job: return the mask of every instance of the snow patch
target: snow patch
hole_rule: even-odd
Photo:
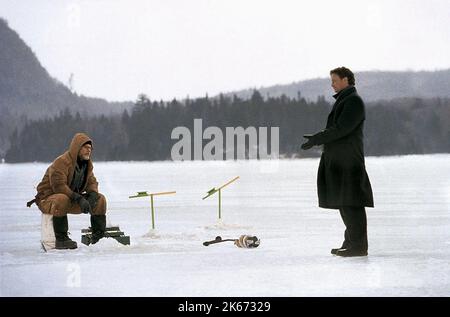
[[[367,209],[369,240],[369,258],[343,258],[330,255],[330,249],[342,243],[344,226],[338,212],[317,208],[316,177],[319,159],[280,161],[276,173],[260,173],[261,161],[226,162],[221,169],[211,168],[210,162],[183,162],[95,163],[96,176],[108,201],[108,217],[131,238],[131,245],[125,246],[110,238],[101,239],[97,244],[87,246],[80,243],[81,231],[90,222],[86,215],[69,215],[69,226],[79,247],[74,250],[51,250],[45,254],[40,248],[40,212],[36,206],[26,208],[23,202],[35,195],[35,186],[41,179],[49,164],[0,164],[0,296],[201,296],[249,297],[286,296],[448,296],[450,287],[450,219],[448,207],[450,200],[449,166],[450,155],[434,155],[366,158],[366,167],[373,187],[376,207]],[[171,200],[159,199],[156,215],[158,230],[148,232],[151,225],[147,201],[144,210],[130,208],[128,197],[131,185],[137,188],[168,188],[178,190]],[[219,183],[231,175],[240,175],[240,181],[226,190],[225,221],[217,222],[210,205],[202,203],[202,195],[211,183]],[[224,239],[237,238],[243,234],[255,235],[262,240],[261,246],[254,249],[240,249],[228,241],[205,247],[202,243],[220,236]]]
[[[246,226],[238,224],[225,223],[220,220],[216,222],[217,223],[200,227],[201,228],[207,230],[226,230],[245,229],[250,229],[253,227],[249,226]]]

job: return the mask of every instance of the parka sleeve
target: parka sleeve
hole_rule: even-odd
[[[67,183],[68,175],[67,176],[68,171],[58,162],[55,162],[53,166],[49,169],[49,179],[51,187],[54,193],[57,194],[59,193],[67,195],[70,199],[72,196],[73,192],[70,188]]]
[[[87,193],[92,192],[97,192],[98,194],[98,183],[96,179],[96,178],[93,173],[92,173],[88,179],[87,181],[86,190]]]
[[[346,136],[352,132],[365,118],[364,102],[357,96],[352,98],[345,102],[344,107],[335,125],[332,126],[312,136],[311,141],[314,145],[320,145],[332,142]]]

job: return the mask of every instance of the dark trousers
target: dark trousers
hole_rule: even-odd
[[[341,216],[346,228],[344,236],[345,239],[342,248],[358,250],[359,251],[368,251],[367,226],[367,221],[365,209],[364,207],[360,207],[346,206],[339,209]]]

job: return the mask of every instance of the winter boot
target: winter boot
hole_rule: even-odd
[[[104,215],[91,215],[91,227],[92,231],[91,244],[95,244],[96,243],[102,238],[105,236],[106,222],[106,216]]]
[[[67,214],[66,216],[60,217],[53,216],[53,227],[55,234],[55,249],[76,249],[77,247],[77,243],[69,238],[68,235],[68,221]]]
[[[340,248],[331,249],[331,254],[336,255],[338,251],[343,249],[347,249],[349,244],[347,241],[348,240],[345,240]]]
[[[366,256],[368,255],[368,254],[367,250],[350,248],[348,249],[341,249],[337,251],[336,255],[338,256],[347,257]]]
[[[331,250],[331,254],[336,255],[338,251],[343,249],[345,248],[334,248],[332,249]]]

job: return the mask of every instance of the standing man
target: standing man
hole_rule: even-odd
[[[93,146],[92,140],[85,133],[76,133],[72,140],[69,149],[55,160],[48,168],[42,180],[37,187],[37,194],[34,200],[27,203],[28,208],[35,202],[42,213],[53,215],[53,227],[56,239],[55,244],[55,249],[73,249],[77,248],[77,243],[68,237],[68,224],[67,213],[78,214],[82,213],[91,214],[90,218],[92,231],[92,236],[91,243],[95,243],[104,236],[106,224],[106,200],[104,196],[98,192],[98,184],[93,172],[93,164],[91,158]]]
[[[320,208],[338,209],[346,228],[344,236],[344,242],[340,248],[332,249],[331,253],[340,256],[368,256],[367,224],[365,207],[374,207],[371,185],[365,168],[363,138],[363,128],[365,117],[365,109],[363,101],[356,91],[354,74],[348,68],[340,67],[330,71],[331,85],[336,94],[333,96],[336,100],[328,117],[325,130],[312,135],[303,135],[309,140],[301,146],[302,150],[307,150],[316,145],[324,145],[319,167],[317,181],[319,204]]]

